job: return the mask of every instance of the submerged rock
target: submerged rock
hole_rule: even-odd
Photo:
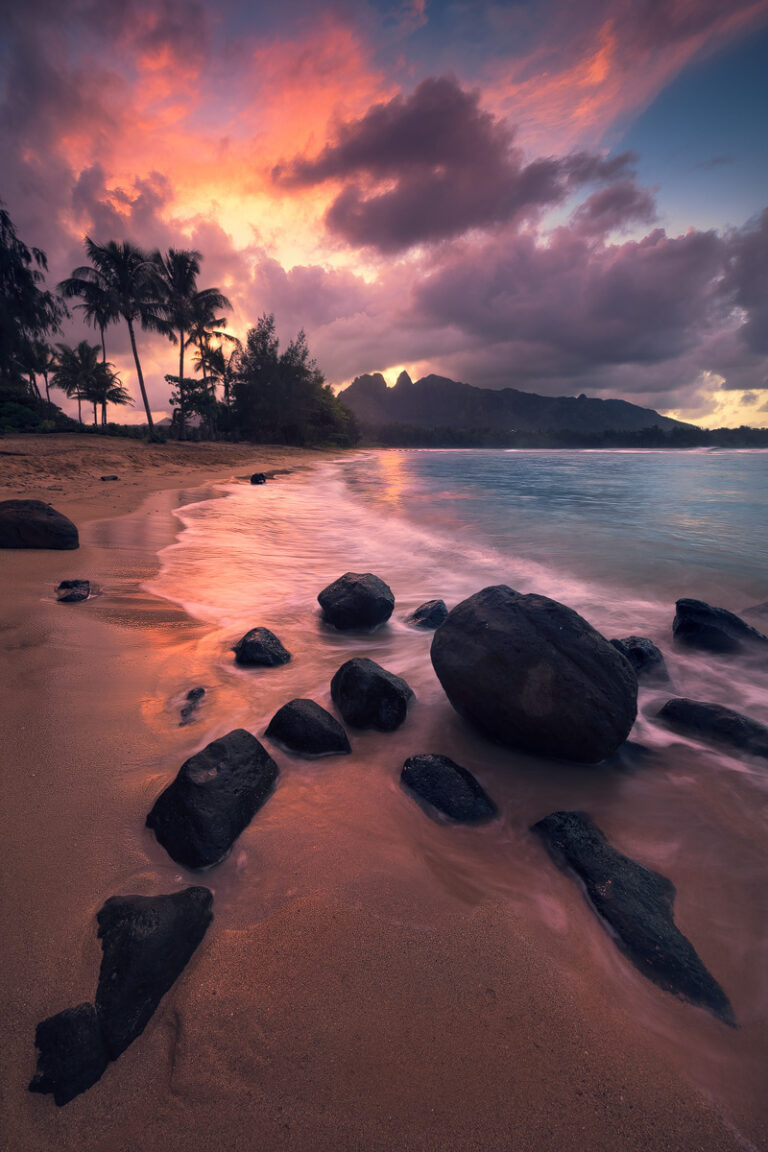
[[[260,485],[266,483],[266,475],[262,472],[258,472],[251,475],[250,480],[251,485]]]
[[[394,608],[395,601],[393,593],[386,583],[372,573],[362,574],[347,572],[320,592],[318,598],[325,619],[335,627],[341,630],[375,628],[388,620]]]
[[[705,739],[761,757],[768,758],[768,726],[722,705],[697,701],[685,698],[673,698],[666,702],[657,714],[658,718],[674,729],[686,735]]]
[[[475,823],[486,822],[498,815],[498,808],[473,775],[466,769],[445,756],[429,754],[411,756],[405,761],[401,774],[401,784],[422,801],[453,821],[463,823]]]
[[[56,1106],[63,1106],[97,1082],[104,1073],[109,1059],[96,1011],[90,1003],[83,1003],[76,1007],[67,1009],[41,1022],[36,1028],[35,1045],[39,1052],[36,1073],[29,1085],[30,1092],[53,1095]]]
[[[245,730],[237,729],[210,744],[185,762],[173,782],[161,793],[147,817],[147,826],[153,829],[158,840],[177,863],[192,869],[212,866],[224,858],[237,838],[269,796],[279,773],[278,767],[258,740]]]
[[[489,737],[507,746],[543,755],[590,763],[600,761],[613,753],[628,736],[637,712],[637,679],[631,664],[574,610],[540,595],[523,595],[504,585],[485,588],[454,608],[432,638],[431,656],[435,671],[453,707]]]
[[[142,1033],[162,998],[179,976],[203,938],[212,919],[212,893],[205,887],[191,887],[170,895],[113,897],[104,904],[97,917],[103,954],[95,1002],[102,1033],[110,1058],[114,1060]]]
[[[743,611],[741,615],[755,620],[763,627],[768,626],[768,601],[751,606]]]
[[[665,680],[669,678],[663,654],[657,646],[648,638],[636,636],[631,636],[621,639],[611,639],[609,643],[628,660],[634,669],[638,678],[644,677],[648,679]]]
[[[195,687],[187,692],[186,697],[186,701],[181,710],[179,726],[185,726],[192,722],[206,691],[204,687]]]
[[[736,653],[750,647],[763,647],[768,649],[768,638],[737,615],[725,609],[713,607],[706,603],[695,599],[681,599],[676,602],[676,613],[673,623],[673,635],[678,644],[715,653]]]
[[[331,682],[332,699],[345,721],[353,727],[372,728],[386,732],[395,730],[404,722],[413,692],[405,680],[388,671],[370,659],[356,657],[344,663],[336,672]]]
[[[79,537],[77,527],[65,516],[57,511],[50,505],[38,500],[15,499],[0,502],[0,548],[17,549],[21,548],[40,549],[72,550],[79,548]]]
[[[405,622],[412,626],[427,630],[437,628],[447,617],[447,608],[443,600],[437,599],[427,601],[418,607],[411,615],[407,617]]]
[[[236,663],[245,666],[255,666],[272,667],[284,664],[290,661],[292,655],[285,648],[275,634],[265,627],[257,627],[247,632],[233,648]]]
[[[282,706],[274,716],[264,734],[274,740],[278,741],[291,751],[306,756],[320,756],[351,753],[351,748],[345,730],[332,715],[312,700],[297,698]]]
[[[675,887],[668,879],[625,856],[610,845],[603,834],[584,812],[555,812],[532,826],[532,831],[542,839],[555,862],[562,868],[572,870],[584,884],[591,903],[616,936],[619,946],[642,973],[661,987],[693,1004],[706,1008],[726,1023],[735,1026],[734,1014],[727,996],[704,966],[692,945],[674,924],[672,912],[675,894]]]
[[[89,580],[72,579],[61,581],[57,587],[57,600],[61,603],[68,603],[81,602],[89,598],[91,589]]]

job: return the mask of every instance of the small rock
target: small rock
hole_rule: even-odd
[[[77,528],[67,517],[57,511],[50,505],[37,500],[15,499],[0,502],[0,548],[13,548],[72,550],[79,548],[79,537]]]
[[[201,687],[190,689],[186,695],[186,702],[181,709],[181,718],[178,726],[185,726],[193,720],[202,699],[205,695],[205,688]]]
[[[61,581],[56,590],[58,602],[63,603],[81,602],[89,598],[90,592],[90,582],[86,580],[73,579]]]
[[[669,678],[663,654],[653,642],[645,637],[631,636],[621,639],[611,639],[609,643],[628,660],[634,669],[637,676],[649,679],[668,680]]]
[[[109,1056],[114,1060],[142,1033],[164,995],[178,978],[203,938],[212,919],[213,894],[205,887],[189,887],[180,892],[152,897],[137,896],[115,897],[107,900],[97,916],[99,937],[102,942],[103,954],[95,1002],[102,1033]]]
[[[146,820],[147,826],[153,829],[158,840],[177,863],[192,869],[212,866],[224,858],[237,838],[269,796],[279,773],[278,767],[258,740],[245,730],[238,729],[211,743],[184,763],[173,782],[160,794]]]
[[[275,634],[265,627],[256,627],[245,634],[233,649],[237,664],[245,666],[256,666],[271,667],[281,665],[290,661],[292,655],[285,648]]]
[[[444,600],[437,599],[428,601],[419,606],[413,613],[406,618],[406,623],[425,630],[437,628],[445,619],[448,613]]]
[[[279,742],[291,751],[306,756],[320,756],[351,753],[351,749],[347,735],[343,728],[333,716],[311,699],[295,699],[282,706],[272,719],[266,730],[266,736]]]
[[[637,711],[637,678],[631,665],[608,641],[572,609],[541,595],[523,595],[503,585],[484,588],[453,608],[434,635],[430,651],[434,669],[453,708],[493,740],[536,754],[587,763],[599,762],[614,753],[629,735]]]
[[[119,480],[118,475],[111,474],[109,475],[102,475],[100,478],[101,481],[115,481]]]
[[[497,806],[470,772],[447,757],[439,755],[424,754],[411,757],[405,761],[401,774],[401,783],[420,799],[451,820],[463,823],[475,823],[486,822],[499,815]]]
[[[673,698],[666,702],[656,715],[672,728],[686,735],[697,737],[744,751],[752,755],[768,758],[768,726],[722,705],[697,701],[685,698]]]
[[[732,612],[694,599],[681,599],[676,602],[676,613],[673,623],[673,634],[676,642],[682,645],[715,653],[736,653],[750,647],[768,647],[768,638]]]
[[[638,970],[661,987],[693,1004],[706,1008],[726,1023],[735,1026],[733,1011],[727,996],[704,966],[692,945],[674,924],[672,912],[675,894],[674,885],[665,877],[644,867],[613,848],[587,815],[582,812],[555,812],[532,826],[532,831],[541,838],[558,866],[572,870],[584,884],[593,907],[615,933],[618,944]]]
[[[375,628],[388,620],[394,608],[395,600],[390,588],[379,578],[370,572],[362,574],[347,572],[325,588],[318,596],[325,620],[340,630]]]
[[[52,1093],[57,1106],[63,1106],[97,1082],[106,1070],[108,1058],[96,1010],[89,1002],[67,1009],[41,1022],[36,1029],[35,1044],[39,1052],[36,1073],[29,1085],[29,1091],[45,1094]]]
[[[250,483],[253,485],[260,485],[266,483],[266,475],[262,472],[253,473],[250,479]]]
[[[334,675],[331,684],[331,693],[334,703],[347,723],[357,728],[372,728],[382,731],[393,731],[404,722],[413,692],[405,680],[389,672],[372,660],[358,657],[346,661]]]

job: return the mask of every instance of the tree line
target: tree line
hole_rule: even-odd
[[[154,438],[154,425],[139,352],[140,331],[160,333],[178,348],[178,372],[166,374],[174,416],[174,433],[185,439],[191,416],[209,437],[301,444],[330,443],[342,446],[357,442],[358,433],[353,414],[335,396],[312,357],[303,331],[281,352],[273,315],[264,314],[243,343],[226,331],[230,301],[219,288],[198,288],[202,254],[196,250],[176,249],[149,252],[129,242],[84,240],[88,263],[74,269],[54,293],[43,286],[47,264],[45,253],[22,242],[0,201],[0,427],[68,427],[73,425],[50,399],[50,388],[57,388],[78,402],[78,422],[82,425],[82,404],[92,404],[94,425],[107,426],[107,405],[132,404],[131,395],[107,358],[107,330],[121,321],[126,324],[149,436]],[[98,345],[83,339],[75,346],[52,341],[69,314],[69,303],[99,335]]]
[[[748,427],[708,429],[685,425],[668,429],[655,425],[635,430],[608,430],[591,432],[565,429],[542,429],[523,431],[512,431],[495,428],[466,428],[451,426],[429,428],[401,423],[378,425],[360,423],[361,444],[366,447],[444,448],[597,449],[624,448],[628,449],[735,448],[768,448],[768,428]]]

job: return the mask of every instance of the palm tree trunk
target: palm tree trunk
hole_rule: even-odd
[[[98,427],[97,414],[97,402],[92,400],[93,408],[93,413],[94,417],[93,424],[94,422],[94,427]]]
[[[78,410],[78,420],[81,425],[83,422],[82,418],[81,403],[81,396],[78,392],[77,396]]]
[[[107,405],[106,401],[102,401],[102,427],[106,427],[107,421]]]
[[[179,437],[181,441],[185,440],[186,431],[185,426],[185,406],[184,383],[184,329],[179,329],[180,343],[179,382],[179,398],[180,402],[179,417]]]
[[[126,317],[138,378],[142,400],[144,405],[150,432],[152,432],[154,427],[145,387],[143,375],[140,364],[137,349],[133,327],[132,320]]]
[[[103,362],[106,363],[105,331],[105,327],[102,325],[100,325],[100,332],[102,348],[102,354]]]
[[[48,381],[48,376],[47,372],[44,372],[43,375],[46,394],[46,399],[48,404],[50,404],[49,386]]]

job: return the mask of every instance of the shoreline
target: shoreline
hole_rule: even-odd
[[[225,864],[197,877],[174,866],[143,827],[143,818],[162,785],[191,752],[212,738],[219,720],[214,714],[190,728],[176,727],[172,688],[197,676],[197,641],[212,630],[169,601],[139,588],[158,552],[179,530],[173,511],[185,493],[199,499],[215,482],[207,470],[157,487],[137,481],[124,493],[124,512],[103,516],[103,495],[84,491],[50,501],[85,527],[79,552],[4,552],[15,599],[3,625],[2,650],[9,663],[5,940],[9,941],[1,998],[10,1011],[2,1062],[6,1087],[5,1152],[181,1152],[349,1150],[439,1152],[494,1152],[514,1146],[535,1152],[582,1152],[743,1151],[747,1146],[653,1041],[586,981],[575,985],[541,962],[541,929],[500,901],[433,884],[416,847],[403,858],[393,853],[394,831],[384,810],[389,784],[372,777],[365,758],[381,737],[360,738],[360,755],[302,768],[278,756],[284,774],[277,794]],[[91,1090],[62,1109],[25,1089],[34,1068],[34,1026],[40,1019],[92,996],[100,960],[93,915],[111,894],[171,892],[192,882],[214,889],[214,922],[207,938],[142,1035]],[[103,595],[81,605],[59,605],[40,588],[91,571],[108,574]],[[372,835],[362,828],[365,859],[348,852],[349,796],[361,798]],[[588,923],[581,949],[586,973],[605,942],[601,926]],[[683,1021],[689,1008],[671,1003],[668,1018]],[[695,1023],[711,1037],[719,1025],[707,1019]],[[581,895],[565,888],[570,907],[580,908]],[[417,837],[424,816],[411,814]]]

